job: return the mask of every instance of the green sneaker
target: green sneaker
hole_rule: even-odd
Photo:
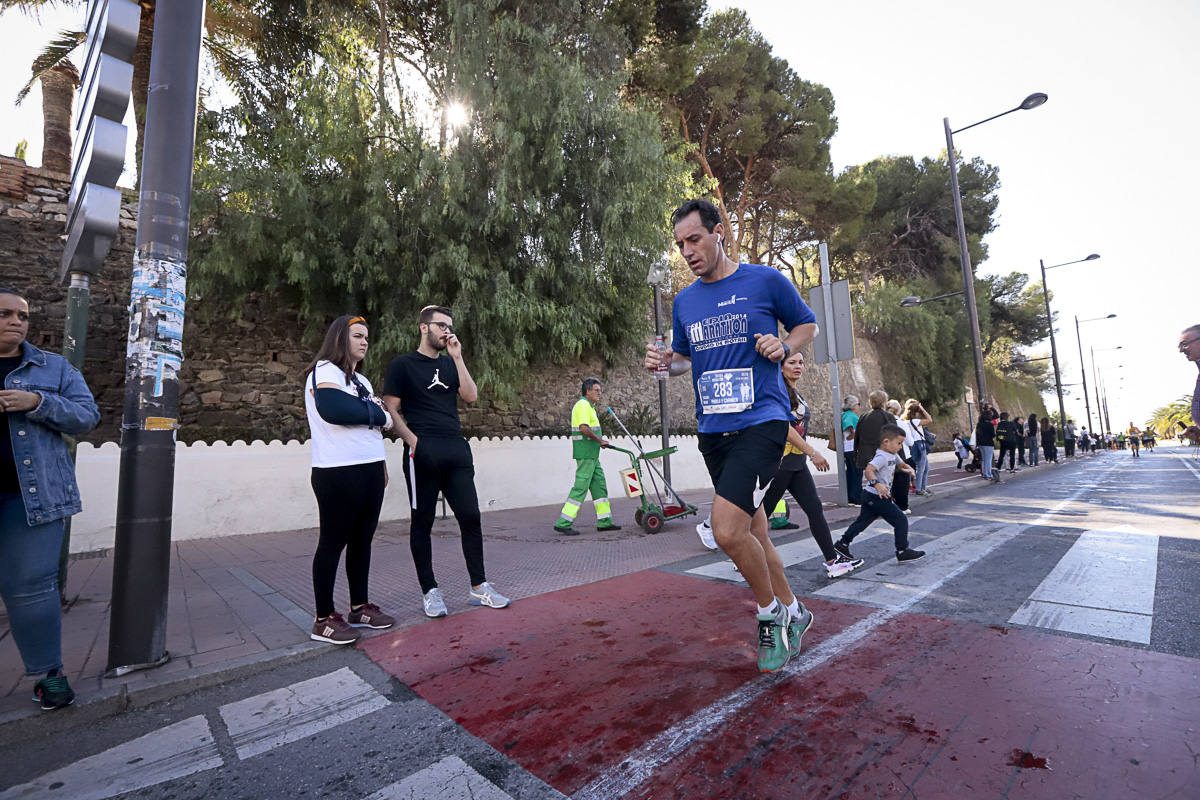
[[[41,710],[53,710],[71,705],[75,699],[75,694],[69,685],[65,676],[58,672],[57,674],[43,678],[36,683],[34,688],[33,701],[40,703]]]
[[[790,616],[788,609],[780,604],[780,610],[775,614],[758,614],[758,666],[761,672],[774,672],[783,668],[790,657],[790,652],[787,632]]]
[[[791,618],[788,627],[788,639],[789,649],[792,656],[798,655],[801,649],[802,637],[811,626],[814,619],[812,612],[800,603],[800,616]]]
[[[606,524],[602,522],[597,524],[597,531],[618,531],[622,529],[622,526],[616,524],[610,520]]]

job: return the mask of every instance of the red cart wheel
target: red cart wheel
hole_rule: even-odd
[[[654,511],[650,511],[643,516],[642,525],[646,532],[650,534],[655,534],[662,530],[664,519],[661,513]]]

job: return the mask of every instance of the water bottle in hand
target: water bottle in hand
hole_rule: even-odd
[[[654,377],[659,381],[664,381],[669,377],[670,369],[669,362],[660,362],[659,366],[654,370]],[[661,355],[666,353],[665,337],[660,334],[655,336],[655,347]]]

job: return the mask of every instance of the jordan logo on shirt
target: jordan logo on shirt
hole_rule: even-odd
[[[440,367],[439,369],[435,369],[435,371],[432,382],[427,388],[427,390],[435,387],[436,386],[441,386],[442,388],[449,389],[449,386],[440,381]]]

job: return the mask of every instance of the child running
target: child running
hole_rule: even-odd
[[[890,488],[896,469],[912,474],[914,470],[897,455],[901,451],[905,435],[901,426],[889,423],[881,429],[881,442],[874,456],[865,468],[866,483],[862,506],[858,517],[834,544],[834,549],[846,558],[853,559],[849,543],[880,516],[893,526],[897,561],[901,562],[914,561],[926,555],[924,551],[911,549],[908,544],[908,520],[892,499]]]

